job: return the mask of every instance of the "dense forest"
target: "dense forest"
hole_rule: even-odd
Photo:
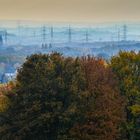
[[[114,56],[108,61],[98,58],[89,56],[77,58],[65,57],[59,53],[45,54],[36,54],[29,56],[19,70],[15,81],[0,86],[0,140],[139,140],[140,138],[140,53],[137,53],[133,52],[121,52],[116,56]]]

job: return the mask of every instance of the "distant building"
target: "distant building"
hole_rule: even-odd
[[[17,74],[17,72],[15,68],[11,65],[6,65],[5,72],[1,74],[0,75],[0,82],[2,83],[6,83],[15,79]]]
[[[16,77],[16,73],[6,73],[2,75],[1,79],[1,83],[6,83],[15,79]]]

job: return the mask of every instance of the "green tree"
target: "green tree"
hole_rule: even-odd
[[[84,80],[84,76],[80,69],[81,69],[80,63],[79,59],[63,58],[59,53],[54,53],[50,55],[33,55],[27,58],[27,60],[19,71],[17,78],[17,84],[15,89],[15,96],[16,97],[12,98],[13,104],[5,114],[5,119],[2,121],[0,129],[0,140],[12,140],[10,139],[18,140],[44,140],[42,139],[49,140],[55,140],[70,139],[69,131],[71,127],[73,127],[74,123],[78,121],[80,112],[78,108],[78,100],[80,99],[80,95],[84,90],[85,81]]]
[[[126,112],[127,116],[126,121],[126,131],[127,131],[126,135],[128,140],[138,140],[140,137],[140,53],[136,53],[132,51],[130,52],[120,52],[118,56],[114,56],[111,61],[111,64],[110,64],[113,71],[117,76],[119,80],[119,85],[121,93],[126,99]]]
[[[57,53],[53,53],[49,55],[36,54],[28,57],[26,61],[22,66],[18,73],[17,78],[16,85],[11,92],[15,94],[9,94],[9,98],[11,102],[10,108],[0,115],[1,119],[0,124],[0,139],[3,140],[73,140],[115,140],[119,137],[120,125],[123,118],[123,102],[120,95],[117,87],[116,78],[110,69],[104,65],[104,61],[97,59],[89,57],[85,58],[72,58],[70,57],[66,58],[61,55]]]

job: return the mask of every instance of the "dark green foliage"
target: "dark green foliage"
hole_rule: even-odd
[[[66,58],[57,53],[53,53],[50,55],[35,54],[27,58],[27,60],[19,71],[17,78],[16,86],[13,90],[14,96],[10,97],[11,99],[11,106],[5,113],[1,115],[0,128],[0,139],[3,140],[116,140],[119,136],[119,127],[121,122],[120,118],[124,119],[122,110],[123,108],[122,101],[119,95],[119,91],[117,87],[116,79],[110,69],[104,66],[103,61],[92,58],[81,59],[77,58],[75,59],[70,57]]]
[[[70,139],[69,134],[69,130],[75,122],[79,120],[78,116],[79,116],[78,106],[78,101],[82,92],[84,92],[85,85],[84,76],[81,72],[81,67],[78,59],[75,60],[71,58],[67,58],[65,59],[60,55],[56,53],[51,54],[53,55],[33,55],[27,58],[27,60],[19,71],[17,78],[16,96],[12,106],[9,110],[6,115],[11,116],[8,121],[9,122],[4,122],[3,126],[0,130],[0,139],[19,139],[25,140],[30,139],[28,140],[34,139],[39,140],[47,139],[52,140],[61,139],[59,140],[66,139]]]

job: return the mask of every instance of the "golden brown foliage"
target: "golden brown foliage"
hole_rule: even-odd
[[[10,92],[13,88],[15,86],[14,83],[11,82],[6,84],[1,84],[0,87],[0,112],[2,112],[6,110],[10,104],[10,101],[8,97],[7,96],[9,93],[10,95]]]
[[[102,60],[93,58],[94,57],[87,57],[89,58],[84,58],[82,59],[83,67],[85,74],[87,85],[88,95],[85,95],[87,101],[85,105],[86,114],[85,115],[85,122],[77,125],[72,129],[73,134],[77,136],[78,139],[83,140],[114,140],[118,138],[119,136],[119,126],[121,122],[122,122],[124,117],[123,108],[123,99],[120,97],[118,88],[117,87],[116,79],[114,75],[110,69],[106,67],[105,66]]]

